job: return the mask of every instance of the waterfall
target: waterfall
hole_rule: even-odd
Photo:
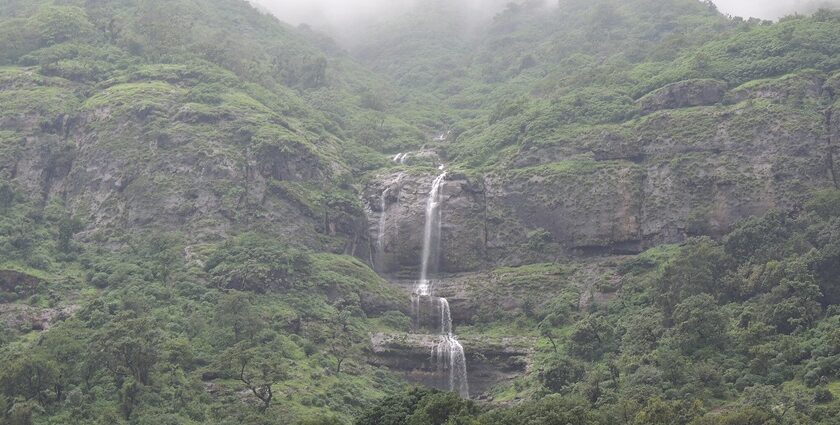
[[[422,304],[424,299],[432,300],[433,290],[428,274],[437,272],[440,255],[440,249],[442,222],[441,208],[443,199],[442,191],[446,175],[445,171],[433,181],[431,190],[426,205],[426,210],[420,278],[416,283],[412,295],[412,310],[416,329],[421,323]],[[469,398],[465,351],[453,332],[450,304],[445,297],[437,297],[441,337],[431,351],[432,360],[451,391],[458,392],[463,398]]]
[[[452,322],[450,308],[447,298],[439,298],[441,320],[441,333],[444,335],[452,335]]]
[[[451,391],[459,393],[463,398],[469,398],[469,389],[467,376],[466,361],[465,355],[463,347],[454,335],[442,335],[438,344],[432,348],[431,355],[438,371]]]
[[[386,214],[387,207],[386,203],[388,195],[390,188],[385,188],[380,196],[380,215],[378,224],[377,241],[377,252],[381,253],[384,249],[384,240],[386,220],[387,212]]]
[[[439,256],[440,238],[442,221],[441,208],[442,196],[441,189],[446,176],[445,172],[436,178],[433,182],[426,206],[426,216],[424,232],[424,238],[421,262],[421,270],[420,281],[428,284],[428,273],[430,265],[436,269]]]

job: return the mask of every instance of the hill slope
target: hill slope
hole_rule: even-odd
[[[476,20],[456,1],[427,6],[377,29],[350,54],[311,29],[290,27],[238,0],[0,1],[0,323],[0,420],[12,423],[254,423],[393,423],[512,423],[830,423],[838,411],[836,326],[838,295],[838,97],[840,84],[840,15],[825,11],[772,23],[728,19],[704,1],[672,0],[525,2],[510,5],[493,19]],[[435,290],[451,300],[452,318],[464,343],[477,404],[423,389],[399,395],[407,376],[429,380],[427,340],[414,333],[408,292],[421,264],[428,196],[443,163],[441,263]]]

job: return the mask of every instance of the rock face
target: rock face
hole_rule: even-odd
[[[479,398],[495,385],[522,375],[528,371],[535,341],[528,338],[513,338],[465,337],[460,340],[467,355],[467,367],[470,389],[470,396]],[[393,335],[378,333],[371,337],[372,355],[369,360],[371,364],[385,367],[402,374],[407,381],[435,388],[448,390],[448,382],[443,374],[439,373],[431,355],[432,350],[437,342],[438,335],[405,334]]]
[[[397,172],[381,176],[378,184],[367,188],[364,196],[373,213],[369,217],[369,225],[375,253],[374,258],[375,267],[380,273],[401,275],[408,278],[416,278],[419,272],[423,241],[426,205],[431,186],[438,174]],[[448,176],[443,184],[442,233],[440,267],[447,272],[476,269],[481,266],[484,258],[483,227],[483,189],[458,176]],[[462,237],[464,232],[473,233],[467,238]]]
[[[352,251],[352,241],[366,237],[362,209],[350,211],[337,202],[335,209],[321,201],[337,176],[348,171],[336,151],[338,142],[330,136],[315,136],[295,116],[271,110],[241,91],[217,105],[191,103],[188,94],[195,84],[194,76],[173,67],[150,68],[151,76],[127,77],[91,88],[59,78],[40,78],[25,69],[9,69],[0,75],[0,94],[30,99],[8,113],[0,112],[0,130],[0,175],[38,202],[59,200],[87,226],[81,238],[98,233],[106,237],[115,229],[131,230],[151,227],[181,231],[194,241],[213,240],[230,233],[258,227],[280,235],[293,235],[302,244],[322,247],[327,234],[332,251]],[[53,93],[56,99],[43,99],[42,92]],[[82,92],[91,95],[85,99],[76,97]]]
[[[829,90],[821,90],[827,77],[808,71],[802,75],[753,83],[734,89],[727,97],[733,104],[658,111],[622,124],[602,126],[556,142],[522,148],[503,170],[490,169],[479,175],[449,174],[444,187],[442,273],[455,273],[478,270],[489,264],[513,264],[552,260],[560,255],[599,254],[632,254],[662,243],[675,243],[695,235],[721,236],[739,220],[772,209],[796,209],[811,189],[833,185],[835,167],[832,152],[838,140],[836,118],[829,123],[824,112]],[[394,173],[383,174],[366,189],[365,196],[372,209],[380,213],[379,196],[387,188],[385,243],[377,258],[380,272],[412,277],[420,257],[425,202],[434,173],[405,172],[399,180]],[[697,81],[664,89],[657,104],[674,106],[720,102],[725,92],[717,82]],[[682,99],[681,94],[698,92],[697,99]],[[369,222],[373,229],[379,214],[374,214]]]
[[[11,329],[16,329],[23,332],[34,331],[43,331],[47,330],[55,323],[68,319],[79,309],[79,305],[72,305],[61,308],[40,308],[19,304],[0,304],[0,323]]]
[[[637,101],[637,105],[643,113],[649,113],[660,110],[698,106],[713,105],[722,101],[727,89],[727,84],[721,81],[708,79],[693,79],[669,84],[644,96]]]
[[[36,293],[39,287],[42,283],[41,279],[19,271],[13,270],[0,270],[0,302],[6,302],[30,296]]]

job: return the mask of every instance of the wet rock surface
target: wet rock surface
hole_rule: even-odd
[[[471,397],[478,397],[486,393],[494,386],[526,373],[532,353],[535,340],[528,338],[517,338],[465,337],[459,339],[467,355],[467,368]],[[439,335],[415,334],[390,334],[376,333],[371,338],[371,347],[372,355],[369,360],[370,364],[387,367],[399,373],[410,382],[446,390],[449,384],[439,372],[431,354],[439,339]]]

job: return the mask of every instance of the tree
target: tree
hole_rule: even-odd
[[[244,339],[252,340],[257,333],[264,327],[264,322],[252,304],[251,295],[243,292],[235,291],[230,291],[223,295],[218,304],[215,315],[216,322],[222,326],[231,328],[234,335],[234,342],[238,342]]]
[[[556,393],[562,393],[567,392],[570,386],[580,381],[584,377],[585,373],[583,366],[576,361],[567,357],[559,355],[554,355],[546,361],[544,365],[539,369],[538,378],[544,387]]]
[[[332,339],[328,341],[329,347],[329,351],[336,359],[335,375],[340,374],[343,362],[353,353],[355,346],[355,338],[351,323],[352,314],[350,306],[342,302],[337,303],[335,312],[329,320],[328,325],[332,330]]]
[[[228,349],[222,356],[222,361],[234,372],[234,376],[245,385],[256,398],[260,400],[261,404],[259,408],[260,412],[264,412],[270,407],[274,397],[274,391],[273,386],[287,378],[285,360],[279,356],[277,352],[263,345],[256,346],[247,341],[243,341]]]
[[[326,72],[328,63],[326,57],[320,56],[312,60],[307,60],[307,61],[302,70],[303,74],[303,86],[306,88],[318,88],[324,85],[326,81]]]
[[[403,393],[389,396],[383,399],[371,406],[356,418],[355,425],[405,425],[408,417],[412,415],[417,409],[421,402],[429,395],[439,393],[437,390],[425,388],[415,387]]]
[[[767,411],[750,407],[742,407],[734,411],[726,412],[722,414],[708,414],[701,418],[696,419],[689,424],[691,425],[775,425],[778,423],[773,416]]]
[[[88,19],[84,10],[77,7],[57,6],[48,6],[40,9],[32,18],[32,24],[39,36],[41,45],[46,46],[76,40],[87,38],[92,35],[94,28]]]
[[[639,312],[626,317],[622,324],[625,331],[622,337],[622,350],[629,353],[640,354],[649,352],[656,348],[657,343],[662,336],[665,330],[663,326],[664,318],[662,314],[654,308],[645,308]]]
[[[182,243],[181,238],[170,233],[165,234],[155,232],[144,237],[141,241],[140,246],[136,248],[137,252],[141,258],[146,259],[151,270],[153,278],[164,283],[168,283],[170,275],[182,260]]]
[[[656,397],[649,401],[640,412],[638,412],[633,423],[636,425],[661,425],[684,424],[699,416],[701,411],[701,406],[699,402],[692,402],[691,400],[673,401],[666,401]]]
[[[666,320],[671,320],[674,307],[684,299],[690,296],[705,293],[718,297],[725,295],[726,289],[723,285],[722,273],[726,263],[723,250],[719,247],[709,238],[704,237],[689,240],[676,257],[667,263],[661,277],[655,282],[655,298],[664,311]]]
[[[790,392],[770,385],[756,385],[751,387],[746,388],[743,393],[743,403],[747,406],[758,408],[766,412],[770,412],[780,423],[791,412],[801,412],[807,410],[811,404],[812,397],[801,391]]]
[[[122,382],[125,377],[132,377],[140,384],[148,386],[151,382],[151,373],[158,360],[160,352],[159,348],[162,338],[162,334],[156,325],[151,319],[143,317],[139,318],[133,316],[132,312],[122,312],[113,321],[108,323],[94,338],[96,349],[101,355],[101,359],[105,368],[110,371],[118,382]]]
[[[724,243],[725,253],[731,258],[740,259],[740,261],[751,260],[759,262],[765,262],[769,260],[782,258],[785,252],[783,244],[790,237],[792,230],[792,224],[785,213],[778,211],[771,211],[763,216],[749,219],[738,225],[726,238]]]
[[[16,399],[12,404],[8,411],[8,425],[33,425],[33,417],[35,412],[39,412],[44,410],[33,400],[26,400]]]
[[[552,317],[547,317],[539,323],[538,328],[541,336],[547,338],[552,346],[554,352],[557,353],[557,347],[555,341],[556,337],[556,329],[552,322],[553,322]]]
[[[40,344],[43,353],[55,363],[55,377],[53,381],[53,393],[56,402],[62,402],[65,395],[65,390],[70,386],[79,382],[80,376],[80,370],[86,357],[84,344],[79,340],[90,335],[78,328],[64,328],[52,329],[42,337]]]
[[[217,250],[206,263],[205,268],[213,277],[214,282],[221,288],[263,293],[272,290],[287,290],[307,280],[312,267],[311,259],[308,254],[279,242],[275,239],[251,234],[246,234],[229,241]]]
[[[50,391],[55,383],[58,375],[58,366],[51,360],[42,355],[19,355],[14,361],[4,364],[0,372],[0,387],[7,396],[13,399],[21,398],[25,401],[35,400],[43,407],[49,402]]]
[[[84,228],[82,221],[80,219],[69,214],[64,214],[58,224],[57,247],[60,252],[69,252],[72,248],[72,240],[73,236]]]
[[[683,350],[687,352],[692,352],[700,348],[720,346],[725,336],[727,323],[726,318],[711,295],[702,294],[689,297],[675,307],[674,311],[675,333]]]
[[[472,401],[463,399],[454,393],[442,393],[438,392],[426,396],[420,402],[417,409],[407,418],[406,425],[431,425],[462,424],[471,417],[478,413],[478,409]]]
[[[786,278],[772,290],[767,301],[768,317],[768,322],[777,327],[780,332],[790,333],[797,329],[803,329],[809,327],[819,316],[822,310],[818,300],[823,296],[818,286],[810,276],[801,276],[803,277],[790,279]]]
[[[600,358],[603,354],[614,349],[613,345],[614,341],[614,330],[612,326],[604,317],[596,315],[590,315],[575,324],[573,329],[569,337],[569,352],[584,359],[593,360]]]
[[[564,425],[568,424],[581,425],[599,423],[590,404],[586,400],[576,397],[562,396],[556,394],[545,397],[535,402],[527,403],[506,410],[492,411],[480,417],[478,423],[482,425],[494,425],[498,424],[513,425],[530,425],[534,424],[557,425]]]

